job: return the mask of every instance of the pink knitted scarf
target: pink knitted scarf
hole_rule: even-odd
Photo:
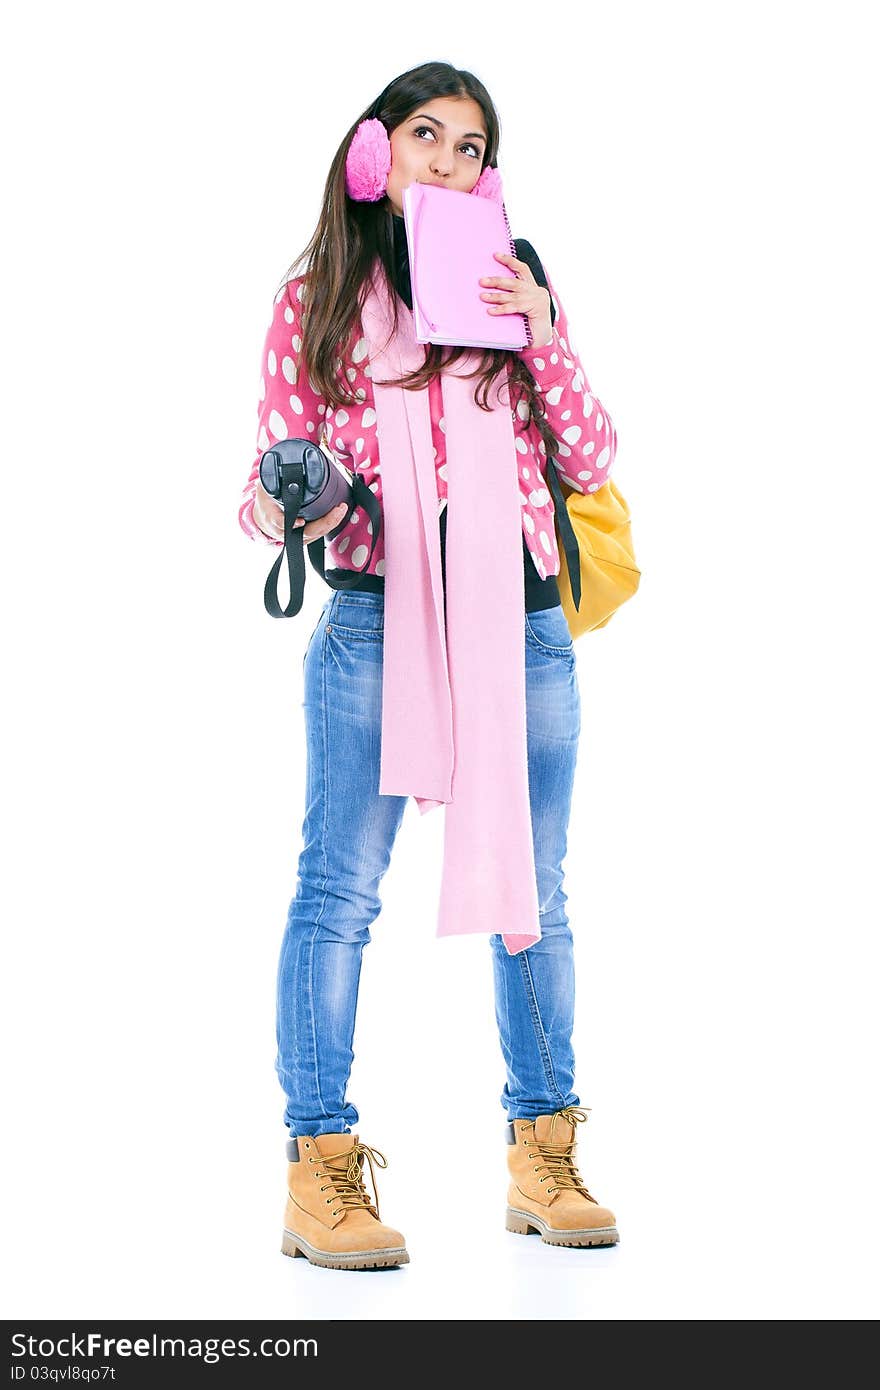
[[[447,462],[446,610],[444,615],[436,478],[428,393],[382,384],[424,363],[424,346],[415,339],[412,313],[401,302],[398,333],[392,335],[393,309],[385,275],[377,261],[362,316],[371,365],[381,463],[385,557],[385,589],[380,794],[413,796],[421,813],[445,804],[445,833],[437,935],[500,932],[511,955],[540,939],[527,764],[521,510],[516,452],[507,378],[500,373],[490,389],[488,413],[473,401],[475,378],[463,379],[480,358],[473,350],[441,374]]]

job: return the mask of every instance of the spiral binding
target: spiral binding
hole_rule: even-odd
[[[516,246],[513,237],[505,203],[502,200],[501,205],[508,237],[511,255],[517,258]],[[529,320],[527,315],[520,315],[523,319],[527,340],[527,346],[533,346],[533,336]]]

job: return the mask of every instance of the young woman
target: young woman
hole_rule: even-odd
[[[574,959],[562,873],[580,727],[580,703],[574,649],[555,580],[561,566],[546,470],[554,465],[569,488],[594,491],[607,480],[616,453],[616,431],[578,359],[561,302],[528,243],[498,250],[498,273],[481,281],[487,314],[524,314],[532,339],[522,350],[452,348],[415,342],[402,190],[416,181],[500,201],[498,114],[476,76],[443,63],[426,63],[395,78],[350,128],[332,162],[317,230],[276,297],[263,356],[257,451],[238,515],[246,535],[278,547],[283,543],[283,509],[259,484],[259,457],[277,440],[296,437],[320,440],[349,474],[363,478],[382,510],[378,544],[363,506],[341,527],[345,505],[305,525],[304,541],[325,537],[328,582],[360,572],[356,585],[335,590],[324,606],[303,658],[307,798],[296,892],[289,909],[278,971],[276,1069],[286,1096],[288,1187],[282,1250],[328,1267],[364,1268],[408,1262],[404,1235],[382,1222],[365,1182],[365,1163],[386,1161],[352,1131],[359,1114],[347,1094],[362,954],[381,906],[379,891],[409,794],[423,811],[445,807],[445,846],[438,933],[487,932],[493,954],[496,1016],[506,1079],[500,1098],[508,1119],[508,1229],[566,1247],[617,1243],[615,1217],[590,1194],[576,1164],[575,1126],[587,1118],[573,1084]]]

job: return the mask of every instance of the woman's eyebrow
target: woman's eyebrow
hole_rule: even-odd
[[[433,122],[440,128],[445,128],[444,123],[437,118],[426,113],[421,113],[408,119],[411,120],[422,119],[426,119]],[[466,132],[462,138],[477,138],[485,142],[487,141],[487,137],[480,132]]]

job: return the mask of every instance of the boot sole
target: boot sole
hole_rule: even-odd
[[[405,1247],[387,1248],[346,1253],[342,1252],[330,1253],[319,1250],[311,1245],[300,1236],[284,1228],[283,1232],[281,1250],[283,1254],[292,1257],[305,1257],[310,1263],[323,1267],[337,1269],[366,1269],[404,1265],[410,1261]]]
[[[543,1242],[552,1245],[574,1247],[592,1247],[611,1246],[619,1243],[619,1234],[615,1226],[600,1228],[588,1228],[569,1230],[556,1230],[536,1215],[508,1206],[506,1214],[506,1230],[519,1234],[539,1234]]]

